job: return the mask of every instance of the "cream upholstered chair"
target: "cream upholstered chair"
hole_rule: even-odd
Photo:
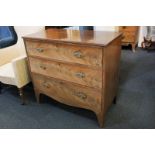
[[[18,36],[18,41],[15,45],[1,49],[0,50],[0,94],[1,92],[1,83],[12,85],[16,85],[19,90],[19,94],[22,100],[23,105],[24,103],[23,87],[30,82],[29,72],[28,71],[26,54],[24,44],[22,38],[22,36],[32,33],[34,33],[43,29],[45,28],[41,26],[26,26],[17,26],[15,27],[14,27],[16,32]]]

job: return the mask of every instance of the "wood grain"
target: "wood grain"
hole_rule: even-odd
[[[131,44],[133,52],[135,52],[136,45],[138,44],[139,30],[139,26],[119,26],[119,32],[122,32],[123,33],[122,44],[123,45],[127,45]]]
[[[68,82],[64,82],[60,80],[52,78],[48,78],[44,76],[41,76],[37,74],[32,74],[32,78],[34,79],[34,85],[36,90],[40,93],[45,94],[62,103],[64,103],[68,105],[84,108],[89,109],[95,112],[95,113],[99,113],[101,109],[101,91],[99,91],[89,88],[84,87],[74,84]]]
[[[84,85],[100,89],[102,88],[102,70],[100,69],[91,69],[87,67],[83,66],[83,67],[76,65],[72,65],[72,66],[65,63],[61,63],[52,61],[38,59],[36,58],[31,58],[30,56],[29,61],[30,59],[30,64],[31,72],[38,73],[43,75],[60,79],[73,82]]]
[[[138,30],[138,26],[119,26],[119,30],[122,32],[133,32]]]
[[[60,44],[43,42],[29,41],[24,42],[26,43],[27,51],[29,56],[36,56],[44,58],[49,59],[59,60],[74,63],[78,63],[82,64],[95,66],[100,67],[102,66],[101,61],[102,63],[102,49],[99,47],[94,47],[82,46],[72,45]],[[40,52],[39,50],[40,48]]]
[[[88,31],[56,30],[58,29],[52,30],[48,31],[42,31],[38,33],[25,37],[24,38],[25,45],[28,57],[30,72],[31,70],[31,75],[37,100],[39,102],[40,94],[44,94],[60,102],[68,105],[87,109],[92,110],[96,114],[100,127],[103,127],[106,113],[113,101],[117,95],[117,90],[119,79],[119,67],[121,48],[121,33],[107,32]]]
[[[83,30],[75,30],[57,29],[49,29],[47,30],[45,32],[45,30],[32,34],[23,37],[25,41],[26,40],[37,41],[39,40],[39,42],[43,41],[48,42],[64,44],[76,44],[77,46],[81,45],[80,46],[84,45],[85,46],[95,46],[99,47],[99,46],[103,47],[108,45],[112,41],[121,35],[121,33],[115,32],[105,31],[101,31]]]
[[[100,127],[103,127],[105,119],[105,115],[108,110],[110,106],[113,102],[117,95],[118,86],[119,78],[119,68],[120,64],[121,44],[121,37],[118,37],[117,40],[115,40],[110,44],[104,48],[103,68],[103,72],[102,79],[103,77],[102,88],[102,98],[101,111],[100,113],[96,113],[98,121],[100,125]]]
[[[111,44],[109,46],[105,47],[105,55],[104,59],[105,63],[103,69],[104,67],[105,72],[103,74],[104,78],[103,81],[104,85],[103,83],[104,92],[103,97],[104,95],[103,102],[106,103],[104,106],[104,111],[106,112],[114,99],[117,95],[118,86],[119,78],[119,71],[120,61],[121,47],[119,46],[117,46],[121,44],[121,37],[120,37]],[[111,61],[108,60],[110,59]]]
[[[124,31],[123,36],[122,42],[127,43],[132,42],[130,43],[135,42],[136,38],[135,37],[135,33],[133,32],[125,32]]]

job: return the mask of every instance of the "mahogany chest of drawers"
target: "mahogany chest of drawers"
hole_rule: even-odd
[[[132,51],[135,52],[135,49],[138,42],[139,30],[139,26],[119,26],[119,31],[123,33],[122,44],[122,45],[131,44],[132,48]]]
[[[121,48],[121,33],[115,32],[100,32],[88,30],[78,31],[80,30],[50,29],[43,31],[24,37],[24,41],[28,57],[30,71],[32,80],[34,87],[37,100],[39,103],[39,95],[44,94],[51,97],[59,102],[72,106],[88,109],[93,111],[96,115],[100,126],[103,127],[104,122],[105,114],[108,108],[115,98],[117,93],[118,77],[119,71],[119,67]]]

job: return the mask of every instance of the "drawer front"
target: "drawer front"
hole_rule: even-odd
[[[43,76],[40,76],[36,74],[32,74],[33,82],[34,80],[34,85],[35,89],[40,91],[42,93],[47,95],[60,102],[73,106],[75,106],[83,108],[94,109],[98,112],[101,108],[101,92],[93,89],[89,88],[82,87],[74,84],[74,85],[70,83],[66,83],[59,80],[56,80],[52,78],[47,78]]]
[[[120,26],[119,29],[119,31],[123,32],[127,31],[128,32],[136,32],[138,30],[138,26]]]
[[[102,66],[102,48],[92,47],[87,47],[83,46],[62,44],[54,43],[49,43],[33,41],[27,41],[25,42],[27,49],[28,55],[31,56],[37,56],[45,58],[52,59],[60,60],[73,63],[78,63],[88,65],[98,66],[98,67]]]
[[[123,36],[122,42],[135,42],[136,38],[135,33],[129,32],[125,32],[124,31]]]
[[[101,88],[102,86],[102,70],[100,69],[93,69],[79,65],[71,65],[63,63],[51,61],[43,60],[35,58],[31,58],[31,57],[29,58],[30,64],[31,72],[37,73],[51,77],[69,81],[80,84],[88,86],[97,88]]]

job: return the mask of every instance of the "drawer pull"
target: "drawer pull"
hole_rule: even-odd
[[[74,56],[78,58],[82,58],[83,56],[81,52],[79,51],[75,51],[74,54]]]
[[[84,100],[88,97],[87,96],[85,93],[81,92],[75,92],[75,96],[79,97],[80,99]]]
[[[46,66],[40,65],[40,68],[44,70],[46,70]]]
[[[36,48],[36,51],[41,53],[45,50],[43,48]]]
[[[50,85],[48,83],[44,82],[43,85],[44,87],[49,88],[50,88]]]
[[[75,76],[79,78],[84,78],[85,77],[85,73],[79,72],[74,74],[76,75]]]

